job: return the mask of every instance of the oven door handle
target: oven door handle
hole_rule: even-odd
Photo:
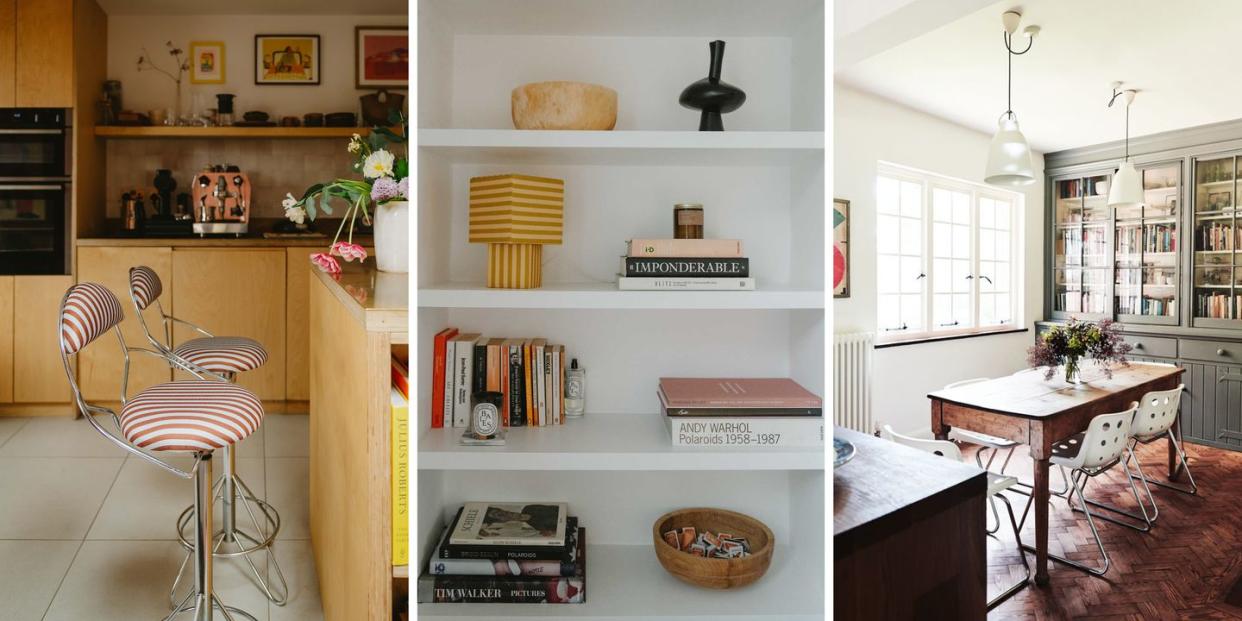
[[[10,184],[0,183],[0,191],[13,190],[64,190],[66,185],[62,183],[42,184]]]
[[[0,135],[59,135],[65,133],[65,129],[0,129]]]

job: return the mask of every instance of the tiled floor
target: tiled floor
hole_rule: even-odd
[[[168,592],[185,553],[176,539],[175,519],[192,501],[192,484],[126,453],[101,438],[85,420],[50,418],[0,418],[0,618],[6,621],[75,620],[113,621],[158,620],[169,612]],[[289,585],[290,601],[282,608],[269,603],[253,583],[242,560],[216,560],[215,568],[216,593],[229,605],[243,609],[261,621],[312,621],[322,618],[308,525],[308,417],[295,414],[267,416],[260,431],[243,442],[238,449],[238,470],[254,492],[281,512],[282,526],[274,551]],[[251,555],[261,572],[268,571],[266,554]]]

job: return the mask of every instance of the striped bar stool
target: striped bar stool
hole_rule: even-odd
[[[195,494],[193,510],[194,525],[193,540],[190,544],[194,559],[194,587],[163,620],[168,621],[191,612],[195,621],[211,621],[217,609],[227,621],[233,621],[235,616],[256,621],[255,617],[240,609],[225,605],[213,591],[213,556],[210,552],[212,537],[212,466],[214,452],[231,446],[249,436],[259,427],[264,413],[260,399],[242,387],[215,381],[179,381],[155,385],[128,399],[127,373],[122,376],[120,413],[84,401],[69,359],[111,329],[117,334],[127,369],[133,352],[162,357],[161,352],[127,346],[119,327],[123,312],[117,298],[103,286],[92,283],[82,283],[69,288],[61,304],[58,323],[60,353],[76,406],[85,419],[106,439],[128,452],[183,478],[194,480]],[[165,452],[191,453],[194,457],[192,468],[182,470],[154,455]]]
[[[267,353],[259,342],[243,337],[217,337],[196,325],[166,313],[161,305],[162,284],[157,274],[146,265],[130,268],[130,293],[139,321],[149,342],[173,368],[188,371],[197,376],[233,384],[238,373],[257,369],[267,361]],[[264,595],[274,604],[282,606],[287,602],[288,588],[283,572],[271,548],[280,528],[280,515],[271,505],[257,497],[237,472],[235,451],[229,445],[222,450],[223,472],[214,487],[215,497],[220,499],[222,526],[212,547],[217,558],[243,557]],[[191,543],[185,533],[193,517],[193,506],[181,513],[177,525],[179,537],[188,550],[177,580],[173,587],[174,593],[192,554]],[[156,338],[145,322],[142,312],[153,304],[159,310],[164,340]],[[172,348],[172,326],[178,322],[203,335]],[[268,566],[274,570],[276,583],[271,582],[260,573],[249,555],[263,549],[268,555]],[[245,511],[254,529],[252,534],[238,524],[238,505]]]

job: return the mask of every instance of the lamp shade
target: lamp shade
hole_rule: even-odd
[[[1130,161],[1124,161],[1112,179],[1108,197],[1108,203],[1110,207],[1132,207],[1141,205],[1144,201],[1144,195],[1141,176]]]
[[[469,243],[561,244],[563,224],[564,180],[514,174],[470,178]]]
[[[1016,117],[1010,113],[1002,116],[998,124],[998,129],[990,144],[985,176],[985,183],[1000,186],[1019,186],[1028,185],[1036,181],[1031,151],[1024,136],[1021,132]]]

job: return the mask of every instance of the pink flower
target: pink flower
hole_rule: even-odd
[[[310,256],[311,262],[315,264],[320,270],[330,274],[340,274],[341,268],[337,260],[326,253],[315,253]]]
[[[366,250],[360,245],[347,242],[338,242],[331,247],[330,252],[331,255],[343,257],[347,262],[357,259],[361,262],[365,260],[368,256]]]

